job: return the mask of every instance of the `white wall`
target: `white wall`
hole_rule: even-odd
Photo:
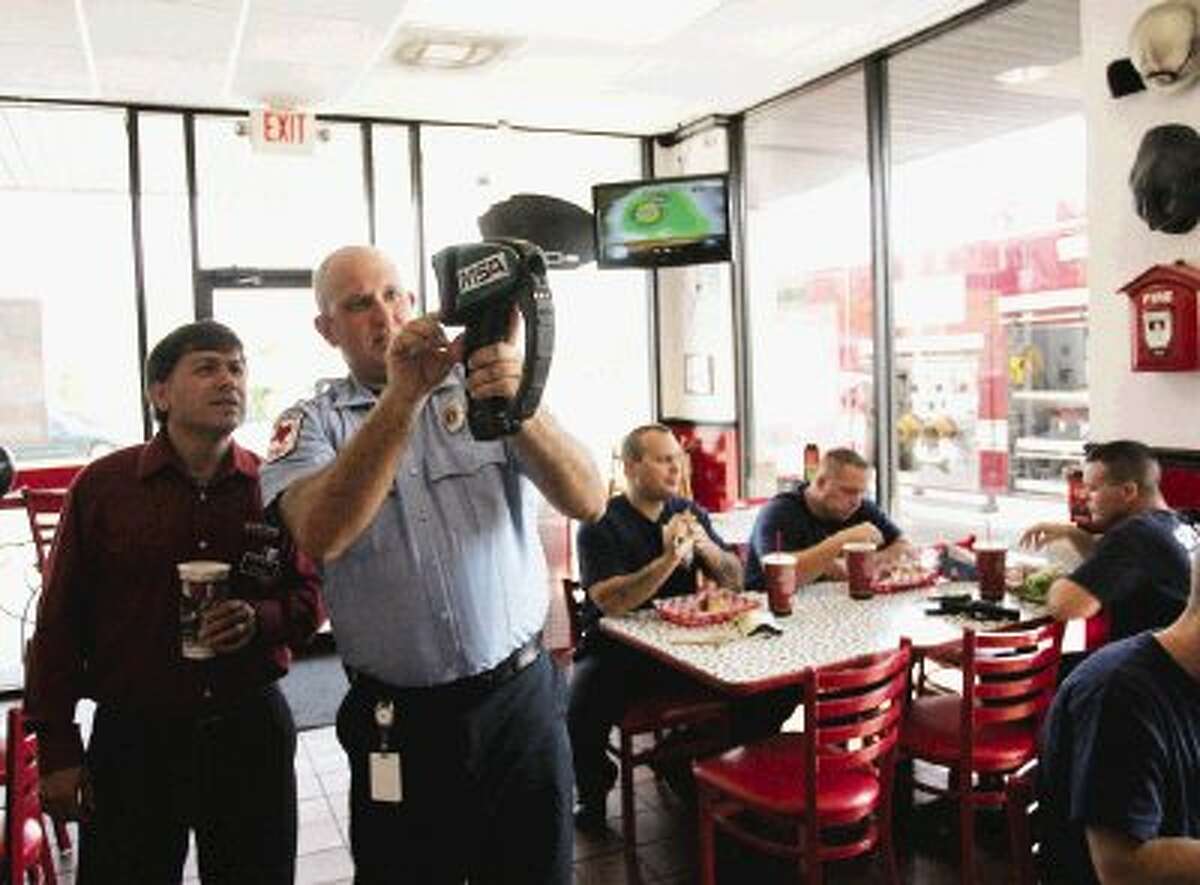
[[[702,422],[736,422],[732,282],[731,263],[658,269],[659,339],[661,399],[659,410],[661,417]],[[656,148],[655,171],[657,178],[727,171],[728,167],[728,144],[725,129],[714,128],[698,134],[670,148]],[[711,371],[712,388],[706,393],[695,393],[696,385],[686,383],[690,359],[692,372],[706,365]]]
[[[1116,290],[1154,264],[1169,263],[1182,258],[1200,266],[1200,229],[1184,235],[1153,233],[1136,214],[1127,178],[1144,131],[1156,125],[1174,121],[1200,128],[1200,86],[1172,95],[1148,91],[1115,100],[1109,96],[1106,78],[1108,62],[1128,55],[1127,38],[1131,24],[1150,3],[1145,0],[1081,0],[1081,17],[1085,102],[1088,125],[1088,200],[1090,317],[1089,358],[1091,426],[1089,438],[1096,441],[1118,437],[1133,437],[1153,445],[1200,449],[1200,421],[1195,418],[1200,391],[1200,373],[1134,373],[1129,370],[1128,299]]]

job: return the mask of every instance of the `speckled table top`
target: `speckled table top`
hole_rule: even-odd
[[[1011,622],[976,621],[966,617],[925,614],[931,595],[977,592],[974,583],[951,583],[932,588],[876,596],[864,601],[849,598],[845,582],[824,582],[802,587],[793,598],[793,614],[775,619],[784,632],[778,636],[745,636],[732,624],[686,628],[662,621],[654,610],[642,609],[624,616],[603,618],[601,628],[607,635],[640,649],[718,689],[737,694],[752,693],[796,681],[803,669],[895,646],[904,635],[917,646],[931,646],[958,638],[965,625],[981,630],[992,629]],[[1043,608],[1006,595],[1003,605],[1020,610],[1024,621],[1045,615]],[[765,605],[765,595],[756,594]]]

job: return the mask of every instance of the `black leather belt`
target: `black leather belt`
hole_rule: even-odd
[[[450,693],[468,695],[486,693],[509,681],[536,661],[542,652],[542,632],[538,632],[498,664],[485,671],[447,683],[433,686],[415,688],[394,686],[362,672],[347,668],[348,675],[353,685],[362,687],[381,696],[410,697],[428,696],[437,693]]]

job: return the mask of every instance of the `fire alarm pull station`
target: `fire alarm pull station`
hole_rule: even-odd
[[[1197,296],[1200,291],[1200,269],[1181,260],[1169,265],[1155,265],[1118,290],[1130,297],[1131,369],[1140,372],[1168,372],[1196,370],[1200,366],[1198,355]]]

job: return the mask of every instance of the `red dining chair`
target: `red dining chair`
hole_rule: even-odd
[[[35,547],[37,570],[44,575],[52,546],[59,519],[67,494],[66,489],[33,489],[26,487],[21,490],[22,497]]]
[[[958,811],[961,875],[963,883],[974,882],[974,815],[976,806],[1000,808],[1005,804],[1004,780],[1037,754],[1037,729],[1054,696],[1061,651],[1063,625],[1055,620],[997,632],[979,632],[965,627],[962,643],[962,693],[915,697],[910,705],[902,732],[902,751],[908,759],[923,760],[948,771],[947,787],[912,776],[912,787],[919,792],[944,796],[956,803]]]
[[[723,698],[698,686],[693,689],[684,688],[664,694],[638,694],[634,686],[631,695],[631,702],[616,726],[618,737],[616,744],[609,743],[608,750],[619,766],[624,851],[629,877],[635,882],[641,879],[636,857],[637,844],[633,778],[635,767],[649,765],[657,774],[666,765],[688,760],[723,749],[729,742],[729,708]],[[572,647],[577,647],[580,637],[580,618],[584,592],[577,581],[563,578],[563,589],[569,618]],[[648,744],[638,738],[651,738]]]
[[[38,771],[36,753],[36,736],[25,731],[23,709],[14,706],[7,711],[7,737],[4,764],[7,796],[3,834],[4,842],[0,849],[0,866],[5,874],[4,881],[13,885],[25,885],[29,882],[51,885],[57,881],[54,865],[42,819],[42,812],[38,795]]]
[[[27,514],[35,551],[37,569],[44,582],[47,567],[61,513],[67,494],[66,489],[35,489],[26,487],[21,489],[22,500]],[[73,846],[65,822],[55,820],[54,825],[56,842],[60,851],[68,851]],[[26,606],[33,602],[31,597]]]
[[[770,854],[797,859],[801,879],[810,885],[821,883],[825,863],[881,850],[887,882],[899,882],[892,835],[892,786],[898,736],[907,698],[911,649],[907,639],[896,650],[866,655],[803,672],[804,733],[782,733],[694,763],[699,797],[699,847],[702,885],[715,883],[715,833],[718,828],[751,847]]]
[[[1035,885],[1039,881],[1038,870],[1040,851],[1036,822],[1039,811],[1036,784],[1038,761],[1036,756],[1008,779],[1005,790],[1005,801],[1009,830],[1010,854],[1015,885]]]

